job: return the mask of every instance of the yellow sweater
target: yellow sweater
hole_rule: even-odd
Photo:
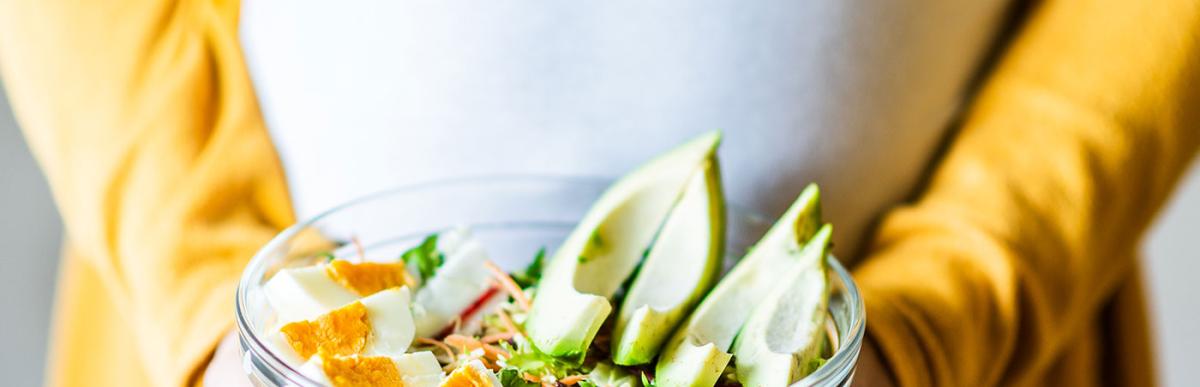
[[[855,273],[866,296],[870,332],[901,385],[1147,385],[1154,379],[1135,252],[1141,234],[1200,144],[1200,5],[1197,1],[1055,0],[1037,4],[972,106],[965,122],[916,203],[887,213],[870,253]],[[48,376],[53,386],[175,386],[195,383],[216,342],[231,327],[235,281],[246,259],[275,232],[294,221],[283,174],[259,114],[236,41],[237,3],[231,0],[128,1],[0,0],[0,68],[16,113],[49,180],[66,225],[66,255],[62,267]]]

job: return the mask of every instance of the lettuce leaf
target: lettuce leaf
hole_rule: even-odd
[[[528,288],[537,284],[541,279],[546,251],[544,247],[539,250],[531,263],[523,270],[511,273],[513,280],[522,288]]]
[[[437,250],[437,244],[438,234],[433,234],[426,237],[421,244],[406,251],[401,255],[401,259],[411,267],[415,265],[422,283],[428,280],[445,261],[445,256]]]
[[[515,348],[503,342],[500,347],[508,351],[513,355],[504,363],[522,372],[526,372],[536,375],[550,374],[559,377],[581,373],[583,369],[582,358],[576,360],[553,357],[538,350],[522,336],[515,337]]]
[[[528,381],[523,378],[523,372],[516,368],[512,367],[506,367],[499,372],[498,376],[501,386],[506,387],[540,387],[540,384]]]

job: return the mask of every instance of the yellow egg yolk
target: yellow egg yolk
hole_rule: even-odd
[[[349,355],[361,353],[364,349],[371,331],[371,326],[367,317],[367,310],[362,303],[357,301],[318,317],[315,321],[300,321],[287,324],[280,329],[293,349],[305,360],[318,353],[327,358],[336,355]]]
[[[364,297],[386,289],[408,285],[416,285],[414,281],[405,269],[405,264],[401,262],[395,263],[376,263],[372,262],[354,263],[338,259],[331,262],[327,269],[327,273],[334,281]]]
[[[464,364],[450,373],[442,383],[440,387],[493,387],[491,380],[487,376],[482,374],[482,372],[490,372],[486,370],[481,370],[466,364]]]
[[[390,358],[379,356],[334,356],[336,357],[323,358],[322,369],[334,387],[368,386],[383,387],[403,387],[401,376],[394,362]]]

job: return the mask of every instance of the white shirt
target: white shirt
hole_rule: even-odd
[[[1005,0],[868,1],[864,0],[765,1],[677,0],[649,1],[405,0],[381,1],[245,0],[241,24],[245,54],[267,123],[283,160],[299,216],[306,217],[360,195],[408,183],[446,177],[498,173],[539,173],[617,176],[694,135],[714,129],[725,130],[721,154],[728,199],[772,216],[780,214],[809,181],[821,184],[827,219],[836,225],[840,254],[849,255],[880,211],[906,198],[928,165],[996,33],[1007,4]]]

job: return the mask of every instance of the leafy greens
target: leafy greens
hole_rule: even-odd
[[[437,250],[437,244],[438,234],[433,234],[426,237],[421,244],[406,251],[401,255],[401,259],[410,266],[415,266],[422,282],[424,282],[434,275],[436,269],[442,265],[445,260],[445,256]]]

